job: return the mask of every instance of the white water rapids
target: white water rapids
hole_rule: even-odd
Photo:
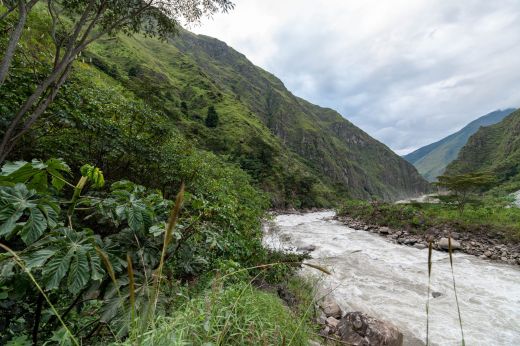
[[[330,290],[333,297],[347,311],[360,311],[395,324],[405,334],[405,345],[421,345],[426,333],[426,317],[425,308],[428,284],[427,263],[427,249],[422,250],[393,243],[380,236],[364,231],[355,230],[331,219],[334,212],[319,212],[299,215],[295,214],[277,216],[273,222],[277,225],[266,231],[265,242],[270,247],[288,249],[311,245],[317,246],[309,262],[324,265],[334,273],[330,276],[324,276],[320,284],[324,290]],[[520,267],[486,261],[473,256],[456,253],[454,257],[454,268],[466,345],[520,345]],[[432,291],[442,293],[440,297],[430,299],[430,345],[461,345],[461,338],[448,254],[434,250],[431,283]]]

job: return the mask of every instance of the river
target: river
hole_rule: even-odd
[[[334,212],[318,212],[314,213],[279,215],[274,220],[276,227],[270,227],[263,241],[270,247],[289,249],[311,245],[317,246],[310,262],[323,265],[332,270],[332,275],[323,277],[320,284],[322,290],[328,290],[338,303],[347,311],[360,311],[395,324],[405,335],[405,345],[421,345],[425,339],[426,329],[426,318],[425,307],[428,287],[427,262],[428,251],[393,243],[375,234],[350,228],[332,219]],[[520,267],[486,261],[470,255],[455,253],[454,258],[454,269],[465,337],[466,345],[520,345]],[[461,345],[461,337],[448,254],[434,250],[431,283],[432,291],[441,293],[439,297],[430,299],[430,345]],[[304,270],[310,274],[311,269]]]

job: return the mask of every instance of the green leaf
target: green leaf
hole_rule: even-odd
[[[3,222],[0,226],[0,236],[5,236],[10,234],[16,228],[16,223],[20,218],[23,214],[23,210],[8,207],[0,210],[0,221]]]
[[[40,238],[47,228],[53,229],[58,225],[59,213],[59,204],[50,196],[41,197],[37,195],[35,190],[29,190],[26,185],[19,183],[12,187],[0,186],[0,235],[5,237],[10,235],[17,230],[25,244],[31,244]]]
[[[29,212],[29,217],[23,226],[20,232],[21,238],[26,244],[30,244],[36,241],[43,233],[47,227],[47,223],[44,214],[40,210],[36,208],[32,208]]]
[[[128,224],[130,228],[134,231],[139,231],[143,229],[144,227],[143,215],[142,214],[143,210],[139,206],[133,205],[132,207],[128,208]]]
[[[104,271],[102,268],[100,259],[97,253],[90,253],[89,256],[90,260],[91,272],[91,279],[97,281],[102,280],[104,276]]]
[[[26,266],[29,269],[40,267],[52,256],[57,252],[53,249],[47,248],[46,249],[42,249],[37,251],[30,254],[26,257],[24,259]]]
[[[58,288],[61,281],[65,276],[69,268],[72,257],[71,251],[66,252],[65,254],[61,253],[56,254],[47,264],[44,268],[43,273],[46,284],[46,289],[53,289]]]
[[[78,248],[71,262],[68,277],[68,289],[71,293],[76,294],[86,285],[89,279],[90,275],[90,270],[86,252],[83,248]]]

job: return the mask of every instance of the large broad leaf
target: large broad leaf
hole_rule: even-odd
[[[36,241],[44,232],[47,227],[47,223],[44,215],[39,208],[32,208],[27,211],[29,215],[27,221],[23,225],[20,232],[20,235],[25,244],[30,244]]]
[[[95,239],[89,232],[78,232],[69,228],[64,227],[52,232],[51,235],[31,246],[25,251],[30,253],[22,258],[30,269],[38,267],[42,267],[43,280],[45,284],[45,288],[49,290],[56,289],[65,282],[68,290],[73,294],[77,294],[91,281],[99,281],[103,279],[104,273],[99,256],[94,249]]]
[[[90,269],[88,259],[86,252],[84,248],[78,248],[73,257],[70,267],[68,277],[68,290],[72,293],[76,294],[86,285],[90,277]]]
[[[71,251],[67,251],[66,253],[61,252],[55,255],[45,266],[43,270],[43,274],[45,283],[47,289],[53,289],[58,288],[61,281],[65,276],[69,268],[72,255]]]
[[[0,237],[8,235],[12,233],[16,226],[16,223],[20,218],[23,214],[23,210],[17,209],[10,206],[0,209]]]
[[[38,160],[34,160],[30,163],[25,161],[7,162],[2,168],[0,172],[0,186],[14,186],[15,184],[22,183],[27,185],[30,189],[34,189],[40,193],[49,193],[49,182],[55,189],[60,190],[66,184],[62,173],[70,173],[70,169],[66,163],[61,159],[50,159],[45,162]]]
[[[144,220],[143,213],[145,212],[145,208],[142,206],[138,204],[134,204],[127,208],[128,226],[134,231],[139,231],[143,230],[144,226]]]
[[[29,254],[28,256],[24,257],[23,257],[25,264],[28,269],[31,269],[43,266],[48,259],[52,256],[56,254],[56,250],[51,248],[45,248],[40,250],[39,250]]]
[[[57,227],[59,218],[59,206],[57,202],[49,196],[40,197],[35,190],[28,189],[26,185],[19,183],[14,186],[0,186],[0,237],[8,237],[15,233],[19,234],[25,243],[30,244],[36,241],[44,234],[45,230]]]

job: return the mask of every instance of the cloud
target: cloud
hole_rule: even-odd
[[[518,65],[520,54],[520,0],[465,0],[461,1],[441,0],[407,0],[379,1],[329,0],[325,1],[305,0],[236,0],[235,10],[206,21],[193,31],[219,38],[247,56],[253,62],[278,76],[293,93],[319,105],[333,108],[367,132],[401,154],[437,140],[459,129],[477,117],[499,108],[520,107],[520,69]]]

